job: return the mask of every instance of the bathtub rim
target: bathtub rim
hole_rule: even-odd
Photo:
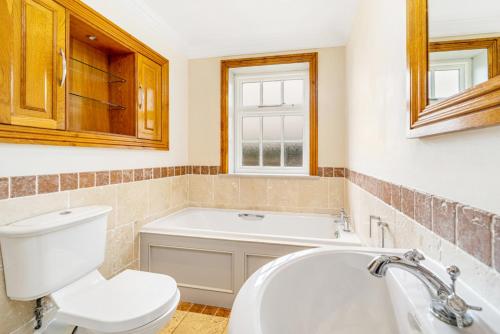
[[[185,236],[185,237],[232,241],[242,241],[254,243],[262,243],[312,247],[346,246],[351,247],[358,247],[362,246],[362,242],[355,231],[349,232],[340,231],[341,235],[339,238],[335,239],[287,236],[280,236],[268,234],[250,233],[229,232],[218,230],[215,231],[206,229],[172,227],[152,228],[147,226],[159,221],[167,219],[172,216],[179,215],[188,211],[197,209],[202,210],[242,213],[280,215],[288,215],[298,217],[317,217],[334,219],[336,215],[317,213],[301,213],[253,210],[244,210],[217,208],[195,207],[187,207],[180,210],[161,217],[159,217],[141,227],[140,234],[155,234],[168,235],[180,237]],[[342,237],[349,238],[343,240]]]
[[[161,217],[155,219],[155,221],[166,218],[183,213],[186,211],[195,210],[220,211],[226,212],[247,213],[259,214],[280,215],[285,215],[307,217],[311,217],[334,218],[337,214],[327,213],[301,212],[285,211],[259,210],[261,209],[246,209],[228,208],[216,207],[194,206],[186,206],[177,211],[171,212]]]

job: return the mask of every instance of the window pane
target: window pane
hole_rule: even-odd
[[[284,103],[287,104],[301,104],[303,103],[304,93],[303,80],[286,80],[288,81],[284,81]]]
[[[303,139],[303,135],[304,121],[302,116],[288,116],[284,118],[284,136],[285,140],[301,140]]]
[[[258,82],[254,83],[243,83],[242,86],[242,105],[245,106],[255,106],[260,105],[260,84],[261,83]]]
[[[264,143],[263,146],[263,165],[266,166],[281,166],[281,143]]]
[[[260,155],[259,152],[259,144],[257,143],[243,143],[242,146],[242,165],[245,166],[259,166]]]
[[[260,138],[260,117],[247,117],[243,118],[243,140],[259,140]]]
[[[263,117],[263,139],[266,140],[281,140],[281,117]]]
[[[263,104],[266,105],[279,105],[282,103],[281,98],[281,81],[271,81],[267,82],[263,82]]]
[[[285,166],[288,167],[302,167],[303,163],[303,144],[301,143],[286,143],[284,144],[285,150]]]
[[[442,98],[451,96],[460,92],[460,70],[440,70],[434,72],[434,76],[435,94],[436,98]]]

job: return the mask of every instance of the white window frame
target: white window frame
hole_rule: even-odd
[[[458,59],[453,61],[447,60],[438,60],[432,61],[432,63],[429,67],[429,99],[432,101],[439,101],[443,99],[449,98],[450,97],[435,97],[435,87],[434,74],[436,71],[459,70],[459,93],[470,87],[471,87],[472,77],[472,61],[469,59]]]
[[[283,68],[288,70],[280,70],[279,65],[274,67],[273,71],[262,73],[235,73],[231,76],[232,80],[232,100],[230,103],[233,115],[230,118],[231,123],[229,139],[230,143],[229,157],[230,163],[230,172],[234,174],[279,175],[309,175],[310,142],[310,112],[309,81],[309,69],[305,70],[290,70],[283,64]],[[242,87],[244,83],[256,82],[296,80],[298,79],[302,80],[304,93],[303,99],[303,103],[299,105],[283,104],[276,106],[266,106],[262,105],[263,93],[262,83],[261,85],[260,100],[260,106],[242,106]],[[242,133],[242,125],[244,117],[265,117],[279,116],[282,117],[281,126],[281,139],[273,141],[269,140],[263,140],[263,120],[261,118],[260,131],[260,137],[258,141],[259,145],[260,159],[260,166],[242,166],[242,146],[243,142]],[[284,140],[283,116],[302,116],[304,120],[302,141],[303,149],[302,167],[284,167],[284,160],[285,156],[284,147],[285,142],[299,142],[299,140]],[[281,166],[262,166],[263,160],[263,142],[281,142]],[[284,98],[284,84],[282,84],[281,91],[282,102]]]

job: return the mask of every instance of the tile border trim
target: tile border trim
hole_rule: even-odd
[[[480,261],[500,272],[500,215],[492,213],[435,195],[422,192],[405,186],[392,183],[342,167],[318,167],[318,176],[327,178],[334,177],[345,178],[429,230],[435,233],[442,238],[454,244]],[[116,170],[109,170],[39,175],[0,177],[0,200],[86,188],[187,175],[218,175],[220,171],[220,166],[200,165],[184,165]]]
[[[481,262],[500,272],[500,215],[488,212],[435,195],[425,193],[414,189],[399,185],[348,169],[344,172],[346,179],[369,193],[422,226],[455,245]]]
[[[53,174],[22,176],[0,177],[0,200],[45,194],[78,189],[95,187],[125,183],[170,177],[186,175],[218,175],[220,172],[220,166],[201,165],[185,165],[181,166],[171,166],[114,170],[88,171]],[[321,177],[345,177],[345,168],[335,167],[318,167],[318,175]]]

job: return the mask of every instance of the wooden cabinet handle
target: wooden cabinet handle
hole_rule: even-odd
[[[61,88],[65,83],[67,75],[67,65],[65,53],[63,49],[61,47],[60,52],[60,53],[62,61],[62,77],[60,83]]]
[[[139,109],[141,110],[143,107],[144,97],[142,85],[139,85]]]

